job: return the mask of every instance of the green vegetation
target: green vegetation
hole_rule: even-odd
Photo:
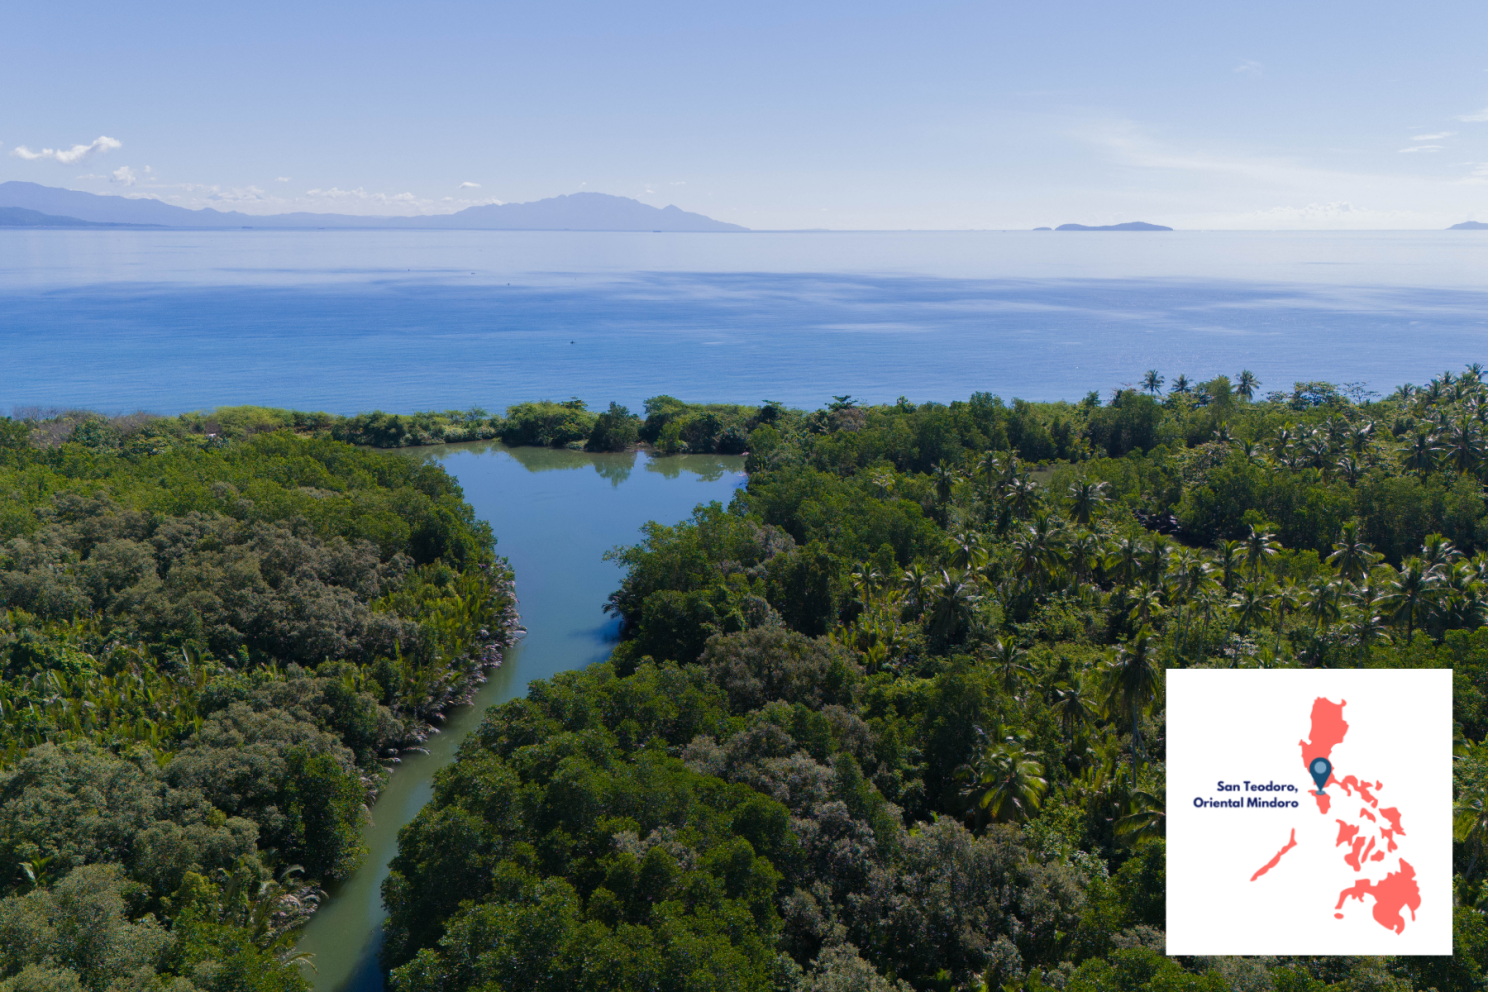
[[[860,406],[842,396],[821,410],[687,406],[662,396],[649,402],[639,436],[660,449],[748,450],[750,482],[729,507],[706,505],[678,526],[649,525],[640,544],[614,552],[627,574],[610,601],[625,634],[609,662],[533,684],[527,698],[494,709],[437,780],[434,799],[404,831],[387,886],[389,981],[398,992],[485,990],[1140,990],[1463,990],[1484,988],[1488,961],[1488,643],[1487,394],[1478,367],[1376,400],[1359,390],[1308,382],[1261,399],[1254,375],[1162,389],[1162,378],[1075,404],[1006,403],[982,393],[965,402]],[[1164,672],[1192,667],[1452,666],[1456,673],[1457,766],[1456,949],[1453,958],[1168,958],[1164,956]]]
[[[437,711],[471,692],[485,667],[497,662],[515,619],[510,574],[454,482],[442,470],[294,432],[324,431],[328,419],[241,407],[208,420],[34,416],[28,422],[0,419],[0,933],[0,989],[11,990],[129,990],[298,992],[309,986],[292,949],[292,932],[314,910],[321,884],[350,875],[362,857],[361,828],[397,750],[420,743]]]
[[[186,445],[208,449],[258,434],[286,430],[303,437],[327,437],[359,446],[393,448],[497,439],[508,445],[582,449],[597,452],[628,450],[642,440],[664,454],[693,453],[740,454],[747,450],[751,430],[772,422],[782,412],[778,404],[767,403],[758,408],[724,405],[690,405],[665,395],[647,401],[645,421],[614,402],[602,414],[589,411],[583,400],[526,402],[509,407],[503,417],[482,409],[406,414],[364,413],[349,417],[258,407],[231,407],[167,418],[142,413],[110,418],[85,410],[19,410],[6,429],[17,442],[47,449],[68,441],[94,450],[132,455],[151,454]]]

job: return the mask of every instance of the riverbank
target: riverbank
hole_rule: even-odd
[[[632,542],[649,519],[673,522],[684,519],[698,502],[728,502],[743,480],[743,458],[693,455],[660,458],[643,451],[600,453],[528,447],[510,448],[496,441],[392,450],[381,456],[440,466],[457,481],[478,518],[489,523],[498,537],[497,548],[511,565],[526,635],[517,642],[466,705],[453,707],[424,744],[427,753],[407,752],[388,782],[361,836],[369,854],[354,876],[328,890],[328,897],[297,940],[296,951],[314,954],[315,973],[307,973],[317,992],[379,992],[384,979],[378,962],[384,916],[381,888],[401,830],[432,797],[434,776],[451,762],[460,743],[479,724],[490,706],[525,696],[529,683],[604,660],[617,640],[617,624],[601,610],[622,573],[602,556],[614,546]]]

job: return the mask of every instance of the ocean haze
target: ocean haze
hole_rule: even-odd
[[[1488,318],[1488,241],[1456,232],[1304,233],[1173,232],[1150,238],[1058,238],[1035,232],[752,234],[738,239],[695,234],[438,231],[30,231],[0,231],[0,351],[7,359],[0,402],[168,413],[226,404],[255,403],[339,412],[503,406],[528,399],[581,397],[596,407],[666,393],[690,400],[757,402],[765,397],[811,408],[842,392],[873,402],[964,399],[976,390],[1035,400],[1069,399],[1137,381],[1148,367],[1195,380],[1251,368],[1269,391],[1303,378],[1366,383],[1380,392],[1485,358]]]

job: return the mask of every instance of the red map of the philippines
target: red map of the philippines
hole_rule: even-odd
[[[1380,806],[1379,793],[1384,792],[1384,784],[1356,771],[1338,777],[1340,770],[1331,752],[1342,743],[1350,728],[1343,716],[1346,699],[1336,703],[1319,696],[1312,705],[1310,738],[1299,742],[1304,769],[1320,756],[1333,763],[1333,771],[1325,785],[1324,795],[1308,789],[1320,815],[1332,815],[1338,827],[1334,848],[1359,879],[1339,893],[1333,916],[1343,920],[1345,904],[1351,899],[1364,903],[1367,896],[1373,901],[1372,916],[1378,924],[1399,934],[1405,930],[1404,910],[1409,909],[1412,922],[1421,900],[1413,868],[1398,852],[1397,838],[1405,837],[1398,808]],[[1270,872],[1297,843],[1294,828],[1287,843],[1251,877],[1252,883]],[[1333,811],[1336,796],[1338,809]],[[1332,791],[1335,786],[1343,795]]]

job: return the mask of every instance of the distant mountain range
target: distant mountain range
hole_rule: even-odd
[[[73,217],[52,215],[29,209],[17,207],[0,207],[0,227],[67,227],[110,228],[143,226],[111,223],[99,223],[81,220]]]
[[[1488,230],[1488,223],[1473,221],[1466,221],[1452,226],[1447,230]]]
[[[1142,222],[1128,222],[1120,224],[1100,226],[1089,226],[1071,223],[1058,226],[1055,231],[1172,231],[1173,229],[1169,227]]]
[[[13,181],[0,184],[0,226],[48,226],[143,225],[178,228],[400,228],[425,229],[629,231],[685,232],[743,232],[749,229],[670,206],[659,209],[629,198],[591,192],[564,195],[528,203],[494,204],[471,207],[452,214],[409,217],[359,216],[300,212],[260,216],[210,209],[191,210],[152,199],[104,195]],[[11,210],[21,210],[17,220],[7,220]],[[46,222],[24,219],[31,216],[52,218]]]

